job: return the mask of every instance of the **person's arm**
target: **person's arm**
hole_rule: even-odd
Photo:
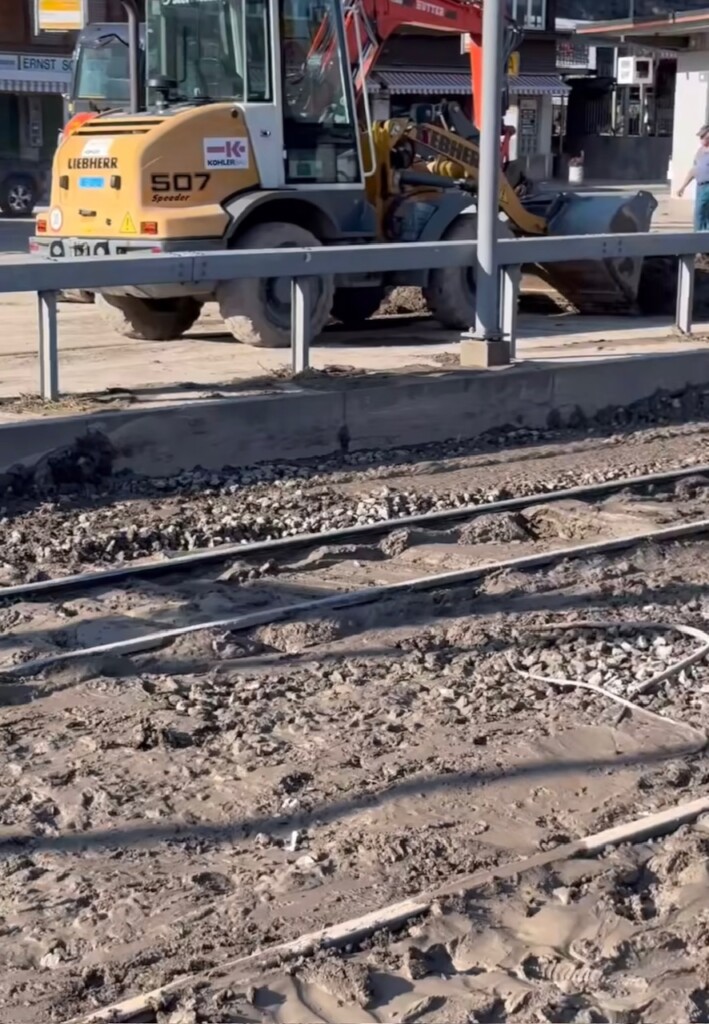
[[[695,179],[696,173],[696,162],[689,171],[686,176],[682,184],[678,190],[677,196],[682,197],[684,192],[691,182]]]

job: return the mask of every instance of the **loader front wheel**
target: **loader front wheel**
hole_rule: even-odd
[[[238,278],[220,283],[216,292],[222,318],[235,340],[252,346],[272,348],[288,348],[291,340],[291,281],[286,277],[281,278],[253,279]],[[318,247],[322,244],[315,235],[298,225],[280,222],[257,225],[244,233],[236,242],[234,247],[240,249],[262,249]],[[310,278],[311,326],[311,337],[315,337],[322,331],[330,316],[334,294],[334,280],[332,276]]]
[[[386,289],[380,286],[365,287],[339,288],[335,291],[332,309],[332,316],[345,326],[359,326],[376,313],[385,297]]]
[[[132,296],[119,296],[96,293],[96,304],[105,322],[122,336],[147,341],[164,341],[177,339],[193,326],[201,313],[201,303],[193,297],[188,296],[165,299],[149,299]]]
[[[462,331],[475,324],[476,314],[476,291],[475,268],[472,264],[466,267],[449,267],[437,269],[431,272],[428,285],[424,288],[423,293],[429,309],[434,318],[445,328]],[[475,240],[477,236],[477,216],[473,214],[463,214],[454,220],[443,235],[443,240]],[[511,231],[505,222],[499,221],[498,237],[504,238],[511,237]]]

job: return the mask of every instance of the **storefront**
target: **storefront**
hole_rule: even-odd
[[[25,53],[0,53],[0,153],[3,158],[15,158],[40,163],[51,160],[64,119],[64,96],[70,85],[72,60],[70,55],[48,55]]]
[[[625,47],[635,58],[628,67],[636,81],[617,81],[618,91],[626,94],[624,103],[615,105],[617,139],[602,138],[607,150],[612,142],[623,143],[622,165],[624,169],[632,168],[633,180],[640,182],[670,180],[673,191],[679,189],[698,149],[697,131],[708,118],[709,104],[709,8],[687,11],[678,9],[668,14],[595,23],[579,30],[579,34],[601,44]],[[692,185],[683,195],[688,202],[693,198],[695,189]],[[647,85],[640,80],[641,69],[649,72]],[[603,152],[605,169],[611,165],[607,154]]]

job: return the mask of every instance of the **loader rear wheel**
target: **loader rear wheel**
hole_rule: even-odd
[[[236,341],[258,347],[289,348],[291,337],[291,281],[286,277],[262,279],[235,279],[221,283],[216,291],[221,317]],[[298,225],[280,222],[260,224],[246,231],[235,243],[235,249],[261,249],[318,247],[322,244],[315,235]],[[329,319],[334,297],[334,280],[332,276],[311,278],[311,337],[317,337]]]
[[[332,316],[345,326],[356,326],[363,323],[376,313],[385,297],[386,289],[380,286],[365,287],[339,288],[335,291],[332,309]]]
[[[164,341],[178,339],[195,323],[201,313],[201,303],[193,297],[188,296],[163,299],[149,299],[132,296],[118,296],[96,293],[96,304],[105,322],[124,337],[150,341]]]
[[[476,292],[475,269],[473,265],[466,267],[450,267],[437,269],[431,272],[428,285],[424,288],[423,293],[429,309],[434,318],[444,327],[453,330],[463,330],[475,324],[476,308]],[[463,214],[454,220],[443,235],[443,240],[473,240],[477,238],[477,216],[473,214]],[[511,237],[511,231],[505,222],[499,221],[498,237]]]

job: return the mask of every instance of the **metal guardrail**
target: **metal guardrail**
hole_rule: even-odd
[[[238,278],[286,277],[293,280],[292,353],[294,371],[300,372],[309,366],[308,277],[346,273],[400,271],[470,266],[475,260],[476,242],[452,241],[433,243],[381,244],[309,248],[108,256],[55,260],[40,257],[0,266],[0,293],[31,292],[38,293],[39,329],[40,391],[43,398],[54,400],[59,395],[57,295],[61,290],[88,290],[135,285],[202,284]],[[650,233],[568,236],[553,238],[500,240],[496,251],[502,279],[500,323],[514,357],[517,299],[522,265],[589,259],[659,256],[678,257],[680,264],[676,325],[683,333],[691,332],[695,256],[707,250],[707,236],[701,233]]]

